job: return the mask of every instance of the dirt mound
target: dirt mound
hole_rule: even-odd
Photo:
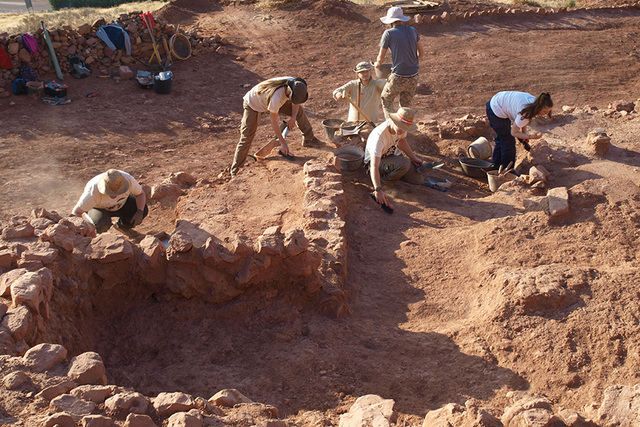
[[[166,22],[173,24],[178,24],[191,21],[197,14],[217,11],[222,10],[222,3],[215,0],[173,0],[164,6],[155,13],[156,17]]]
[[[276,8],[281,10],[296,11],[308,11],[321,14],[328,17],[337,17],[345,19],[361,21],[366,18],[359,12],[357,5],[350,1],[346,0],[307,0],[295,1],[285,0],[283,1],[277,1],[270,3]]]

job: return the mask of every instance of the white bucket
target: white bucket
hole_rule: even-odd
[[[487,160],[491,159],[493,152],[494,144],[485,137],[480,137],[469,145],[468,149],[467,149],[469,157],[478,159]]]

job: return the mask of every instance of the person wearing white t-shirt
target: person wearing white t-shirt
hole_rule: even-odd
[[[516,154],[516,137],[523,146],[528,152],[530,148],[528,141],[532,139],[538,139],[543,136],[539,132],[527,133],[527,127],[534,117],[552,114],[553,102],[549,93],[543,93],[536,97],[526,92],[508,91],[502,91],[493,96],[486,106],[486,111],[490,126],[496,132],[495,147],[493,153],[493,164],[497,169],[501,166],[505,168],[512,162],[515,166]]]
[[[106,232],[112,225],[112,217],[119,218],[117,225],[122,229],[130,229],[140,224],[149,212],[146,203],[146,196],[140,184],[128,173],[120,170],[110,169],[109,170],[92,178],[86,185],[82,194],[72,210],[73,215],[81,217],[86,213],[91,222],[95,226],[98,233]]]
[[[389,114],[388,119],[374,129],[369,136],[366,144],[364,162],[369,165],[370,176],[374,187],[374,197],[379,204],[393,208],[389,197],[382,191],[382,181],[388,181],[403,180],[415,184],[424,184],[424,178],[415,168],[421,166],[424,162],[416,157],[406,139],[408,133],[414,133],[418,127],[414,124],[415,110],[401,107],[398,112]]]
[[[280,144],[280,154],[284,156],[290,156],[290,151],[286,141],[281,132],[279,115],[283,114],[290,117],[287,124],[289,130],[293,130],[297,124],[304,137],[303,146],[317,145],[320,141],[315,137],[311,126],[301,105],[308,100],[307,84],[303,78],[279,77],[266,80],[253,87],[243,98],[243,116],[240,129],[240,139],[236,148],[230,172],[235,175],[246,159],[258,126],[260,113],[269,113],[272,128]]]

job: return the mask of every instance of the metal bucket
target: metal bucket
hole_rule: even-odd
[[[328,139],[334,142],[340,141],[340,137],[335,135],[337,130],[341,129],[342,125],[344,124],[344,120],[338,119],[326,119],[322,121],[322,125],[324,128]]]
[[[338,171],[343,172],[349,172],[358,170],[362,167],[364,160],[364,152],[362,148],[354,145],[346,145],[341,147],[335,151],[334,164]]]
[[[471,158],[467,157],[462,157],[458,159],[463,171],[467,176],[483,180],[486,179],[486,175],[485,170],[492,169],[494,164],[484,160]]]

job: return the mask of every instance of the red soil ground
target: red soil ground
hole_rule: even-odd
[[[561,160],[554,164],[552,185],[572,188],[572,217],[561,225],[548,225],[546,213],[518,209],[508,196],[495,195],[450,168],[444,173],[456,184],[448,194],[399,184],[389,190],[397,206],[394,216],[386,216],[368,198],[364,175],[344,180],[350,207],[348,220],[350,316],[337,321],[320,316],[313,310],[283,301],[267,307],[231,306],[213,309],[195,301],[159,304],[150,302],[105,325],[95,343],[114,381],[147,393],[176,389],[207,396],[221,387],[236,387],[257,401],[275,404],[283,413],[311,420],[310,411],[322,411],[333,423],[356,397],[370,392],[395,400],[400,422],[418,426],[426,411],[474,397],[499,413],[507,391],[528,389],[546,394],[562,405],[575,409],[599,399],[606,385],[638,383],[637,282],[639,144],[634,138],[640,128],[639,119],[615,121],[592,115],[564,116],[548,126],[548,140]],[[221,34],[229,43],[224,52],[199,56],[174,66],[176,78],[172,95],[160,96],[137,89],[133,82],[92,79],[69,81],[72,104],[53,108],[28,97],[0,99],[0,219],[27,212],[34,205],[69,212],[87,179],[112,166],[127,170],[149,185],[180,169],[213,181],[209,192],[199,190],[180,202],[182,212],[192,202],[192,213],[218,235],[241,233],[252,236],[275,223],[295,224],[299,220],[301,166],[305,158],[329,156],[330,148],[302,149],[294,131],[292,149],[301,160],[248,163],[236,180],[222,183],[215,178],[231,161],[241,115],[241,98],[249,85],[275,75],[301,75],[309,81],[311,96],[305,107],[319,136],[323,137],[321,120],[346,114],[346,106],[331,99],[331,91],[351,78],[355,62],[374,58],[382,29],[380,9],[318,1],[312,9],[281,11],[245,6],[216,7],[206,13],[199,7],[162,13],[205,35]],[[470,113],[482,114],[485,102],[498,90],[551,91],[557,104],[605,106],[617,98],[636,98],[640,88],[638,30],[640,11],[613,10],[545,16],[481,17],[448,25],[418,25],[427,51],[415,104],[422,118],[448,119]],[[495,281],[507,270],[523,273],[547,264],[585,272],[587,285],[581,288],[580,303],[563,310],[531,315],[499,313],[501,295]],[[582,151],[587,130],[600,125],[613,130],[615,148],[608,160],[594,160]],[[153,208],[140,232],[172,231],[174,209]],[[441,159],[437,153],[453,153],[464,141],[441,140],[415,147],[426,159]],[[269,127],[261,126],[255,144],[268,140]],[[97,90],[98,98],[84,97]]]

